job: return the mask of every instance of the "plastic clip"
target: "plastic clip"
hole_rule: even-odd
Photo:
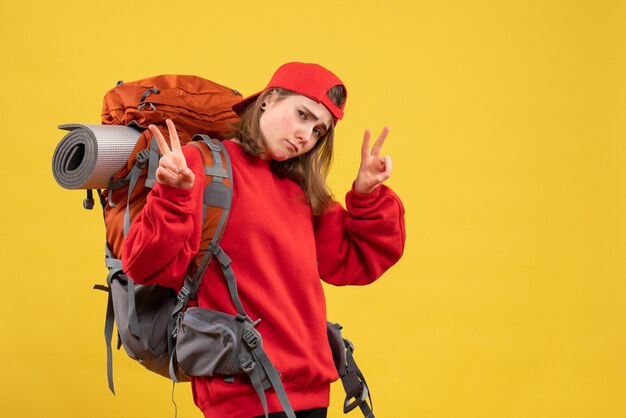
[[[248,360],[240,366],[242,371],[243,371],[248,374],[252,372],[254,369],[256,365],[256,363],[255,362],[251,360]]]
[[[183,286],[179,292],[177,298],[179,302],[181,302],[186,303],[188,300],[190,296],[191,292],[187,287]]]
[[[360,393],[356,394],[356,396],[352,396],[348,395],[345,400],[343,410],[345,415],[346,414],[354,409],[358,406],[365,402],[368,396],[368,389],[366,385],[362,384]],[[350,402],[353,397],[354,401]]]
[[[144,149],[136,154],[136,160],[135,165],[141,169],[143,169],[148,161],[150,156],[150,152],[149,149]]]
[[[243,334],[243,339],[249,347],[253,349],[257,347],[259,344],[259,339],[255,332],[251,330],[248,330],[244,336]]]

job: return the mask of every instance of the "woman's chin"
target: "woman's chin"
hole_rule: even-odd
[[[284,152],[279,152],[281,153],[276,153],[273,155],[271,157],[272,160],[281,162],[289,159],[293,157],[292,156],[290,153]]]

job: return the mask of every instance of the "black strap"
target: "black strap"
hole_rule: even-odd
[[[343,339],[346,350],[346,372],[341,378],[342,384],[346,393],[343,410],[346,414],[354,409],[358,406],[361,410],[365,418],[374,418],[372,401],[368,386],[362,373],[357,365],[353,355],[354,347],[350,340]]]

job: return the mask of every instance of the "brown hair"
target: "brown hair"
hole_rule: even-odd
[[[283,161],[271,161],[272,171],[280,177],[289,178],[301,186],[312,209],[313,214],[318,215],[324,212],[332,201],[333,197],[325,182],[332,160],[334,136],[334,122],[326,132],[317,142],[313,148],[305,154]],[[259,123],[263,111],[260,106],[269,95],[275,94],[274,100],[281,100],[287,96],[297,94],[287,90],[278,88],[273,88],[265,91],[241,114],[239,122],[235,126],[235,136],[241,143],[245,154],[257,157],[262,153],[258,143],[261,134]],[[341,107],[346,99],[345,87],[338,85],[330,89],[327,94],[336,105]]]

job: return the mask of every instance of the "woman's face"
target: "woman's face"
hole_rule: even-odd
[[[263,112],[259,121],[261,136],[259,143],[262,150],[261,159],[283,161],[304,154],[312,149],[320,138],[323,137],[333,122],[331,113],[324,105],[302,95],[288,95],[277,100],[275,93],[265,99],[267,106]]]

